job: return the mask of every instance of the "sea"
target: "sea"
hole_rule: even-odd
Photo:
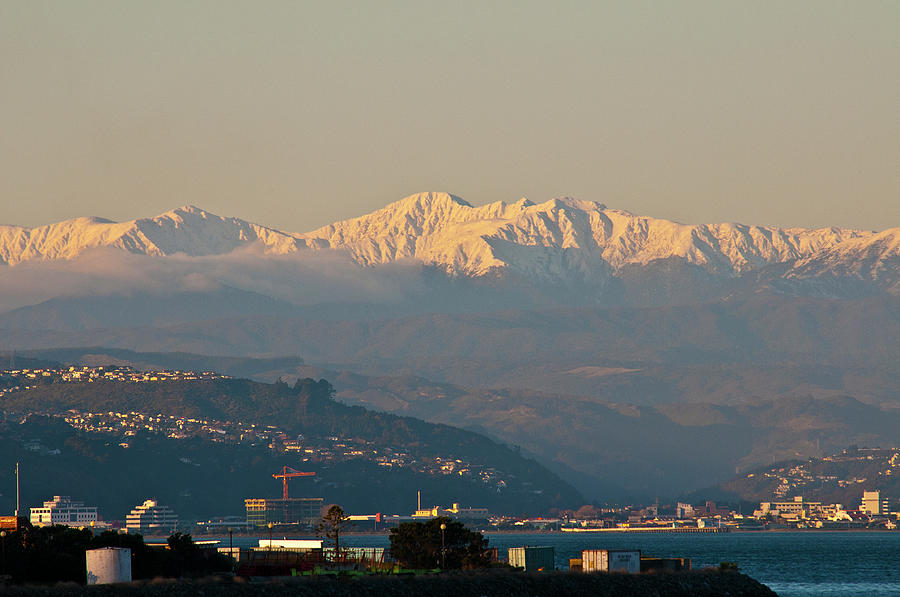
[[[640,549],[643,555],[658,557],[691,557],[693,568],[717,567],[723,562],[735,563],[742,572],[765,584],[782,597],[841,597],[858,596],[875,597],[900,596],[900,532],[834,531],[780,531],[774,532],[688,533],[658,533],[650,534],[628,533],[543,533],[537,534],[485,533],[491,547],[497,547],[502,557],[508,547],[531,546],[554,546],[557,569],[568,569],[568,559],[580,557],[581,549]],[[341,542],[347,546],[389,546],[388,536],[383,534],[349,534]],[[265,537],[233,536],[233,546],[257,546]],[[312,539],[312,536],[288,536],[289,539]],[[222,547],[227,547],[229,538],[220,537]]]

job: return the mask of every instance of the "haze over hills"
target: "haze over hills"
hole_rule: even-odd
[[[687,226],[567,198],[535,204],[525,200],[474,207],[447,193],[413,194],[374,213],[304,233],[283,232],[186,206],[154,218],[116,224],[96,219],[80,219],[35,229],[0,228],[0,304],[18,307],[0,314],[0,350],[73,348],[74,352],[138,365],[163,358],[124,355],[114,350],[194,353],[222,357],[291,357],[249,374],[263,381],[320,374],[334,381],[340,400],[474,429],[525,449],[594,497],[616,486],[634,494],[671,494],[712,485],[737,471],[779,459],[813,456],[854,443],[900,443],[894,422],[900,402],[900,227],[878,232],[832,228],[813,230],[722,224]]]

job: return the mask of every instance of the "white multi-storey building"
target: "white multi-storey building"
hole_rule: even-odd
[[[177,516],[171,508],[159,505],[156,500],[148,499],[133,509],[126,517],[126,527],[129,532],[134,532],[146,535],[167,535],[175,531],[178,521]]]
[[[45,501],[42,507],[30,508],[30,521],[32,525],[39,526],[61,525],[72,526],[86,526],[98,520],[98,511],[96,506],[85,506],[83,502],[72,501],[69,496],[54,496],[52,500]]]

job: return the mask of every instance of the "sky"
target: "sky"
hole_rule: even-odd
[[[0,0],[0,223],[34,226],[88,214],[121,221],[156,215],[186,203],[296,233],[370,212],[415,191],[449,191],[476,205],[526,197],[538,203],[563,194],[682,223],[732,221],[765,225],[886,229],[900,224],[900,1],[629,2],[346,2],[157,0],[153,2]]]

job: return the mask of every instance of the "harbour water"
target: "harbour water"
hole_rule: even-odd
[[[695,569],[718,565],[722,562],[734,562],[745,573],[768,586],[783,597],[845,597],[861,595],[868,597],[900,597],[900,532],[836,532],[799,531],[795,532],[745,532],[710,534],[568,534],[558,533],[536,534],[487,534],[491,547],[498,547],[502,555],[508,547],[528,545],[554,546],[558,570],[568,568],[568,558],[580,557],[581,550],[590,548],[639,549],[646,555],[660,557],[690,557]],[[348,535],[344,543],[349,546],[387,546],[389,542],[387,535]],[[258,538],[234,537],[235,546],[257,545]]]

